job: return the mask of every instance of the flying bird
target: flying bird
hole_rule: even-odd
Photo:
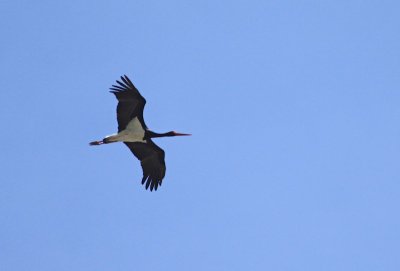
[[[166,172],[165,157],[165,152],[151,140],[151,138],[181,136],[188,136],[191,134],[178,133],[174,131],[163,133],[157,133],[148,129],[143,118],[143,113],[146,101],[128,77],[125,75],[121,77],[121,81],[117,80],[116,85],[112,85],[110,92],[114,94],[118,100],[117,111],[118,133],[110,135],[99,141],[95,141],[88,143],[92,146],[118,142],[123,142],[129,148],[136,158],[140,160],[143,173],[142,184],[145,184],[146,189],[150,188],[150,191],[156,190],[161,184]]]

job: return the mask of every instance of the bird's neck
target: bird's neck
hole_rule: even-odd
[[[158,133],[148,130],[147,130],[145,134],[145,138],[155,138],[164,137],[173,136],[173,133],[171,132],[162,133]]]

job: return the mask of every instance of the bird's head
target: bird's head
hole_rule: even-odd
[[[191,136],[191,134],[181,133],[175,131],[171,131],[165,134],[168,136],[172,136],[170,137],[175,136]]]

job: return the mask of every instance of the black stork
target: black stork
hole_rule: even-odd
[[[110,93],[114,93],[118,101],[117,110],[118,133],[110,135],[99,141],[95,141],[88,143],[92,146],[106,144],[116,142],[123,142],[141,162],[143,173],[142,183],[147,190],[150,186],[150,191],[155,190],[161,185],[166,172],[165,159],[165,152],[151,140],[154,138],[161,137],[184,136],[190,135],[172,131],[165,133],[157,133],[148,129],[143,118],[143,112],[146,101],[128,77],[125,75],[121,77],[122,82],[117,80],[117,85],[112,85]]]

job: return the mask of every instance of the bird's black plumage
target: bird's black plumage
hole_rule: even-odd
[[[143,117],[143,112],[146,101],[136,88],[128,77],[125,75],[121,77],[122,82],[117,80],[117,85],[112,85],[110,92],[115,94],[118,101],[117,110],[118,132],[124,130],[128,124],[133,118],[138,117],[138,118],[144,129],[147,129]]]
[[[159,147],[150,139],[145,140],[148,143],[132,142],[124,142],[132,152],[141,162],[143,173],[142,184],[145,184],[145,188],[148,189],[150,186],[150,190],[157,190],[158,186],[161,186],[164,177],[166,172],[165,159],[165,152]]]
[[[160,186],[165,175],[166,170],[165,161],[165,152],[150,139],[152,138],[145,138],[146,143],[138,142],[124,142],[135,156],[141,161],[143,172],[142,184],[145,184],[146,189],[155,190]],[[110,88],[118,100],[117,110],[118,132],[120,132],[125,129],[130,121],[136,117],[137,117],[141,124],[143,129],[147,132],[148,130],[143,118],[143,112],[146,101],[128,77],[125,75],[120,79],[123,81],[116,81],[118,85],[114,85]]]

